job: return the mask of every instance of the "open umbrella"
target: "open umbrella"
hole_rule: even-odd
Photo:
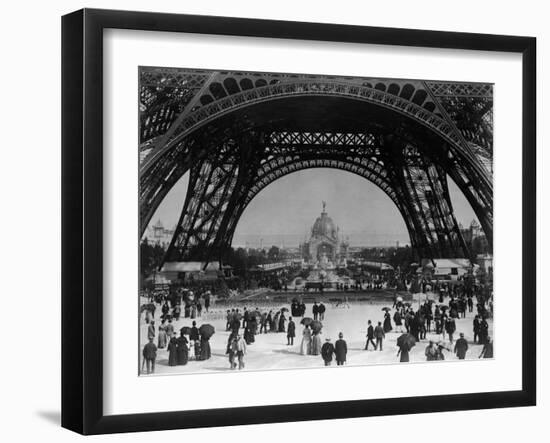
[[[388,312],[391,311],[391,308],[387,307],[384,307],[380,310]]]
[[[317,334],[321,331],[323,326],[321,322],[317,320],[314,320],[311,324],[311,328],[314,333]]]
[[[199,331],[201,337],[207,340],[210,339],[215,332],[215,328],[212,325],[208,324],[204,324],[200,326]]]
[[[403,302],[403,297],[399,296],[396,298],[397,303],[398,302]]]
[[[182,333],[185,335],[189,335],[190,333],[191,328],[187,326],[185,326],[181,328],[180,331]]]
[[[310,325],[313,323],[313,319],[309,317],[304,317],[301,321],[300,323],[305,326]]]
[[[289,312],[289,309],[285,307],[283,307],[282,309],[281,307],[281,312]]]
[[[398,337],[397,342],[397,347],[401,347],[406,344],[410,348],[411,348],[416,345],[416,340],[414,336],[408,333],[405,333]]]
[[[446,305],[439,305],[439,309],[443,311],[444,311],[450,308]]]

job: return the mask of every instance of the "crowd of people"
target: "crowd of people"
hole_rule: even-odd
[[[453,352],[459,360],[464,360],[471,349],[471,343],[484,346],[478,358],[493,358],[493,344],[489,334],[489,320],[492,315],[492,300],[479,294],[450,291],[444,295],[449,297],[448,303],[444,305],[442,293],[425,295],[423,301],[404,302],[401,297],[395,296],[393,306],[382,308],[381,319],[367,320],[365,351],[383,351],[386,338],[391,333],[402,334],[396,339],[397,355],[400,362],[409,362],[412,348],[424,340],[428,343],[423,353],[427,361],[445,360],[445,352]],[[287,346],[294,346],[298,325],[304,326],[297,352],[302,355],[320,356],[325,366],[330,366],[335,359],[337,365],[346,365],[348,348],[342,332],[338,333],[338,339],[333,343],[330,337],[321,339],[321,331],[327,310],[322,302],[314,301],[308,313],[304,302],[295,298],[289,308],[268,306],[263,308],[234,308],[225,310],[225,330],[229,333],[225,351],[232,369],[244,369],[247,349],[255,343],[258,336],[264,334],[284,334]],[[168,366],[186,365],[190,359],[207,360],[211,355],[209,339],[214,332],[203,334],[194,319],[201,319],[201,299],[188,293],[181,297],[181,304],[166,298],[158,301],[161,312],[160,324],[157,328],[154,319],[155,309],[146,308],[144,317],[147,325],[147,342],[143,348],[143,371],[154,373],[157,349],[168,350]],[[463,331],[457,335],[457,321],[472,316],[472,342],[468,342]],[[172,321],[177,321],[182,317],[192,319],[192,326],[176,330]],[[205,309],[210,305],[203,296]]]
[[[198,361],[210,359],[211,355],[211,349],[209,340],[215,331],[211,325],[205,324],[198,327],[194,319],[191,327],[183,327],[177,332],[173,322],[179,321],[181,317],[193,319],[201,317],[203,306],[207,313],[210,306],[210,293],[206,292],[200,297],[196,297],[192,291],[171,293],[162,291],[154,294],[150,297],[150,302],[140,307],[144,314],[144,320],[147,325],[147,341],[142,351],[142,366],[141,371],[149,374],[155,372],[155,366],[159,349],[166,349],[168,353],[168,366],[175,366],[186,365],[190,359]],[[156,327],[155,313],[157,308],[157,304],[161,307],[160,324]],[[183,305],[183,317],[182,314],[182,303]]]

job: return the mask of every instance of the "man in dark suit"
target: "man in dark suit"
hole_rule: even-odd
[[[369,343],[372,344],[373,347],[376,351],[376,345],[373,339],[374,339],[374,328],[373,328],[371,320],[368,320],[367,340],[365,348],[365,350],[368,350]]]
[[[335,353],[335,349],[333,344],[330,342],[330,338],[327,338],[321,349],[321,354],[325,364],[325,366],[330,366],[333,358],[333,354]]]
[[[319,313],[319,320],[323,321],[324,319],[324,314],[326,310],[326,309],[325,305],[321,302],[319,305],[318,311]]]
[[[339,334],[339,339],[336,341],[335,346],[335,353],[337,365],[342,365],[346,362],[347,348],[347,344],[343,339],[343,334],[341,331]]]
[[[464,337],[464,333],[460,333],[460,338],[456,341],[454,349],[454,353],[457,355],[458,359],[465,359],[466,353],[468,349],[468,344],[465,338]]]
[[[318,320],[319,307],[318,306],[317,302],[314,302],[314,304],[312,308],[312,311],[314,320]]]
[[[150,337],[148,343],[144,347],[142,353],[143,357],[143,361],[146,365],[147,374],[154,373],[155,369],[155,363],[157,355],[157,348],[153,341],[155,339]],[[143,370],[143,364],[142,366],[142,372]]]
[[[293,345],[294,341],[295,333],[295,324],[291,317],[290,316],[287,331],[287,345]]]
[[[383,349],[383,340],[385,337],[385,333],[381,322],[378,322],[378,325],[375,327],[374,332],[374,336],[376,339],[375,350],[378,349],[378,345],[380,345],[380,351],[384,350]]]

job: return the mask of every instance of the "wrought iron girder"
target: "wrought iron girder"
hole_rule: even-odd
[[[391,136],[383,139],[382,152],[388,157],[387,162],[388,178],[399,199],[411,238],[411,244],[418,252],[420,257],[467,256],[468,252],[454,216],[447,185],[445,168],[438,163],[439,159],[427,156],[424,149],[420,149],[406,141]],[[446,148],[442,146],[443,153]]]
[[[468,150],[468,147],[460,146],[461,138],[454,128],[445,121],[442,117],[415,103],[404,98],[375,88],[342,81],[330,80],[303,79],[299,81],[280,83],[259,87],[223,97],[206,105],[187,115],[175,130],[171,139],[165,146],[159,147],[156,152],[151,154],[150,162],[164,151],[170,149],[179,140],[206,123],[235,110],[257,103],[293,96],[341,96],[376,104],[393,110],[409,117],[429,128],[455,146]],[[142,169],[149,167],[149,162],[144,162]]]
[[[493,85],[486,83],[476,83],[466,82],[462,83],[456,82],[432,81],[427,81],[426,83],[435,97],[478,97],[493,98]]]
[[[194,173],[190,180],[190,190],[173,240],[170,245],[166,255],[166,259],[174,259],[188,256],[189,252],[200,247],[200,260],[209,260],[218,251],[223,239],[230,216],[234,213],[235,208],[244,189],[248,189],[248,182],[255,177],[251,173],[259,146],[259,137],[254,137],[256,144],[252,145],[247,136],[236,141],[230,149],[218,150],[205,158],[201,165],[200,174]],[[220,152],[224,152],[220,158]]]
[[[477,215],[490,244],[492,240],[492,85],[318,76],[207,71],[169,70],[162,68],[149,68],[142,76],[141,95],[143,119],[140,130],[154,127],[141,147],[140,188],[140,218],[143,232],[154,211],[172,186],[192,166],[189,189],[171,250],[206,247],[208,255],[229,245],[239,218],[248,204],[260,190],[285,174],[310,167],[329,167],[350,171],[373,181],[395,202],[405,220],[413,246],[426,256],[468,255],[453,213],[448,191],[446,174],[450,175],[464,193]],[[361,127],[351,125],[339,133],[337,123],[322,133],[323,125],[278,125],[276,130],[267,130],[268,122],[249,120],[245,111],[224,122],[221,118],[253,104],[275,101],[286,97],[342,97],[377,105],[406,116],[438,136],[438,142],[422,140],[426,129],[417,141],[408,139],[409,145],[390,148],[380,141],[381,133],[368,131],[350,132]],[[381,131],[388,131],[387,122],[381,119]],[[391,129],[399,136],[402,124]],[[171,110],[174,103],[179,106],[177,114]],[[254,130],[267,131],[264,135],[253,134]]]

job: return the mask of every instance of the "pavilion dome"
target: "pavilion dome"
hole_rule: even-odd
[[[320,216],[316,219],[314,224],[312,228],[312,237],[319,237],[324,236],[335,239],[337,238],[337,228],[335,224],[323,207],[323,210]]]

